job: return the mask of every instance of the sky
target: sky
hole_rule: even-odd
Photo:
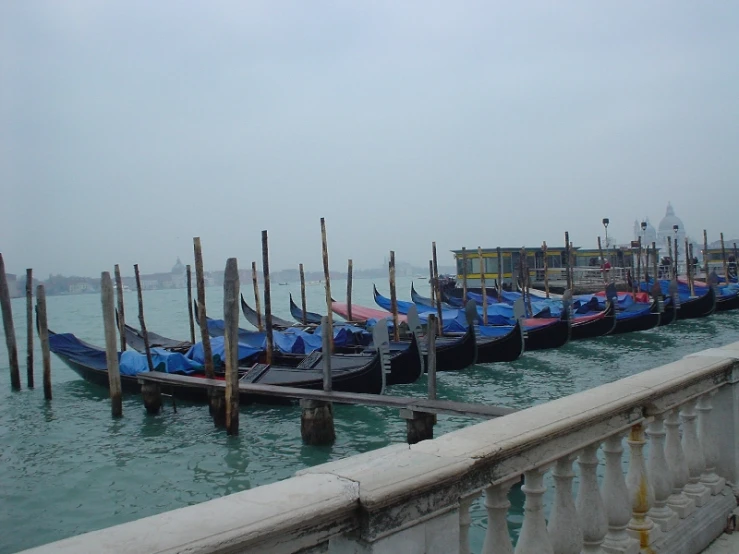
[[[311,1],[117,2],[86,0],[5,0],[0,3],[0,248],[8,271],[95,276],[119,263],[127,275],[137,262],[144,272],[169,271],[177,257],[192,264],[192,237],[201,236],[206,269],[223,269],[227,257],[237,257],[241,268],[261,259],[261,230],[269,230],[271,268],[321,268],[320,217],[326,218],[331,267],[341,269],[351,257],[356,268],[379,267],[392,249],[398,260],[425,267],[435,240],[441,265],[451,265],[450,249],[563,243],[565,230],[577,246],[593,247],[604,231],[600,220],[610,218],[609,234],[622,242],[631,240],[634,220],[648,216],[656,226],[670,200],[690,235],[739,236],[737,179],[739,175],[739,4],[734,2],[629,1],[607,4],[576,0],[568,2]]]

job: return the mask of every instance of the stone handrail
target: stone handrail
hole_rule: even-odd
[[[725,481],[738,482],[739,466],[739,342],[724,347],[700,352],[668,365],[409,446],[400,444],[301,471],[292,479],[40,547],[37,552],[221,552],[440,553],[469,553],[470,506],[483,492],[488,518],[483,554],[514,552],[507,529],[508,490],[524,476],[525,514],[515,554],[638,552],[698,553],[721,532],[737,501]],[[544,511],[545,475],[551,467],[555,493],[547,523]],[[580,471],[577,499],[572,493],[575,460]],[[628,472],[623,474],[623,438],[627,436]],[[605,460],[602,480],[597,471],[601,447]]]

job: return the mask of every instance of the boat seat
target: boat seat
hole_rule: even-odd
[[[312,369],[321,361],[322,357],[322,352],[317,350],[311,353],[304,358],[297,366],[297,368],[302,369]]]
[[[256,363],[245,372],[239,379],[240,382],[250,383],[254,383],[260,379],[270,368],[270,364]]]

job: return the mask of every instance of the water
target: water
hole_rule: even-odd
[[[331,447],[304,447],[300,435],[300,411],[298,407],[248,406],[241,408],[240,436],[227,438],[224,431],[215,429],[204,406],[178,403],[176,414],[168,404],[159,416],[147,417],[139,396],[124,396],[124,418],[112,420],[107,391],[86,383],[52,355],[53,402],[47,404],[42,397],[40,351],[36,350],[36,390],[25,389],[25,298],[12,300],[24,390],[10,393],[8,362],[4,339],[0,348],[0,553],[7,553],[255,487],[289,477],[302,468],[405,441],[405,424],[394,410],[356,406],[335,406],[336,443]],[[689,353],[739,340],[739,314],[728,312],[700,320],[688,321],[651,331],[571,343],[557,350],[528,353],[514,363],[475,366],[458,373],[440,373],[438,379],[439,398],[522,408],[570,394],[673,361]],[[55,331],[72,332],[92,344],[103,344],[100,298],[97,294],[48,297],[49,327]],[[164,290],[144,292],[147,328],[174,339],[189,337],[185,290]],[[299,298],[299,285],[273,286],[273,304],[276,314],[289,319],[288,292]],[[471,543],[478,552],[484,535],[485,512],[479,501],[472,509]],[[471,418],[440,416],[435,431],[437,436],[479,421]],[[354,303],[373,307],[371,280],[354,280]],[[326,312],[323,286],[307,286],[308,306],[311,311]],[[428,382],[423,378],[414,384],[392,387],[389,394],[424,396]],[[222,313],[222,289],[206,289],[210,316]],[[521,522],[521,494],[512,498],[510,525],[514,537]],[[136,324],[136,293],[126,293],[127,320]],[[398,280],[399,297],[409,296],[410,279]],[[332,283],[335,297],[342,297],[346,284],[340,281]],[[417,283],[420,294],[428,294],[428,285]],[[247,299],[253,296],[244,284]]]

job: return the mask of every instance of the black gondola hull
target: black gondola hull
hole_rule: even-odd
[[[501,337],[489,338],[480,338],[477,343],[477,363],[511,362],[519,358],[523,353],[525,349],[525,344],[521,326],[517,323],[509,333]]]
[[[714,288],[710,287],[706,293],[700,297],[681,302],[677,312],[677,319],[679,320],[705,317],[712,314],[716,309],[716,297]]]

